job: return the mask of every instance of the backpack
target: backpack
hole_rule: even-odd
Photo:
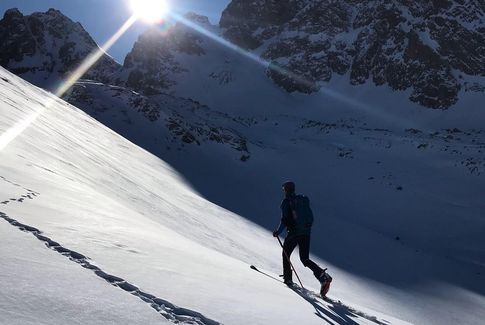
[[[295,227],[294,228],[296,234],[309,234],[314,220],[313,213],[310,207],[310,201],[308,197],[303,195],[296,195],[294,199],[290,201],[290,207],[292,214]]]

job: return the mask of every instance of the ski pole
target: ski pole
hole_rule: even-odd
[[[304,289],[305,289],[294,267],[289,258],[279,237],[280,236],[275,237],[277,238],[280,245],[283,250],[283,252],[290,265],[298,280],[303,290]]]

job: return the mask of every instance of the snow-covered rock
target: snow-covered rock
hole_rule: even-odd
[[[206,54],[204,49],[201,45],[202,40],[202,36],[181,23],[177,23],[174,27],[168,24],[163,31],[158,27],[154,27],[143,34],[135,44],[132,50],[127,56],[124,63],[121,78],[116,79],[115,83],[125,85],[130,88],[148,95],[158,94],[166,91],[175,84],[172,75],[190,71],[190,67],[182,65],[177,59],[177,55],[182,55],[201,56]],[[207,17],[197,15],[193,13],[189,13],[185,17],[194,23],[206,26],[210,25]]]
[[[180,98],[165,94],[149,97],[121,87],[113,86],[87,81],[80,81],[73,88],[64,98],[112,129],[152,152],[163,152],[173,150],[177,152],[187,151],[187,145],[192,150],[207,150],[206,146],[213,147],[221,146],[220,151],[224,153],[228,151],[237,159],[245,161],[250,158],[247,139],[237,131],[238,123],[227,114],[213,110],[206,106],[193,100]]]
[[[458,102],[460,90],[467,86],[466,76],[480,76],[482,89],[485,75],[485,8],[482,1],[381,1],[365,2],[349,0],[345,1],[317,0],[298,1],[290,0],[279,1],[269,0],[250,1],[233,0],[223,13],[220,23],[227,38],[246,48],[253,49],[262,48],[262,56],[277,66],[303,77],[306,82],[301,82],[278,69],[269,69],[268,74],[278,85],[291,92],[296,91],[307,93],[316,92],[336,75],[348,74],[348,82],[355,85],[371,82],[378,86],[385,85],[396,91],[412,89],[409,99],[427,107],[445,109]]]
[[[337,91],[345,97],[351,97],[362,88],[373,90],[371,97],[386,98],[392,92],[394,104],[398,98],[400,111],[406,111],[408,107],[421,106],[443,109],[470,106],[466,97],[485,97],[484,43],[484,9],[480,1],[409,2],[404,0],[396,2],[377,1],[370,3],[322,0],[314,1],[273,0],[245,1],[236,0],[231,2],[223,13],[219,26],[212,26],[206,18],[191,12],[184,17],[217,37],[224,38],[246,49],[227,48],[179,22],[168,22],[141,35],[121,67],[106,55],[84,78],[127,87],[147,95],[168,93],[197,100],[214,107],[214,101],[222,104],[221,97],[229,93],[227,85],[233,83],[236,89],[249,89],[261,75],[286,91],[309,94],[321,94],[339,84]],[[43,87],[55,85],[97,46],[80,25],[73,22],[56,10],[24,16],[17,10],[13,9],[6,12],[4,19],[0,23],[1,55],[0,64],[17,74]],[[274,100],[276,91],[266,84],[249,105],[256,106],[263,101]],[[242,64],[234,57],[241,55],[248,57],[259,57],[265,66],[252,66],[246,62]],[[230,109],[225,103],[216,108],[220,110]],[[356,98],[357,102],[368,101],[363,98]],[[209,93],[214,100],[207,99]]]
[[[9,9],[0,22],[0,65],[25,79],[45,88],[54,88],[66,77],[92,52],[99,49],[98,45],[84,29],[81,24],[74,22],[57,10],[51,9],[44,13],[34,13],[25,17],[18,9]],[[106,54],[85,74],[86,78],[102,81],[107,81],[109,76],[118,70],[121,66]]]

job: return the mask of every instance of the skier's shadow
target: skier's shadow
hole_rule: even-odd
[[[341,306],[334,305],[330,300],[328,302],[332,305],[328,307],[334,312],[330,311],[322,305],[320,301],[316,298],[312,297],[312,293],[306,292],[308,291],[299,287],[290,287],[290,289],[296,293],[301,297],[311,304],[315,309],[315,315],[316,315],[329,324],[335,324],[358,325],[358,323],[351,319],[349,316],[358,316],[353,314],[350,310]],[[333,320],[332,323],[329,319]]]
[[[288,287],[313,306],[315,310],[315,315],[317,316],[329,324],[358,325],[351,317],[361,317],[380,325],[386,325],[386,323],[378,320],[376,317],[365,314],[343,304],[340,301],[336,301],[329,298],[324,300],[330,305],[325,308],[320,299],[322,298],[316,298],[314,293],[306,289],[304,289],[298,286]],[[251,266],[252,269],[276,281],[283,283],[281,280],[260,270],[253,266]]]

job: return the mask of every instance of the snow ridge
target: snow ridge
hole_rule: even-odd
[[[63,246],[57,242],[43,235],[42,231],[36,228],[23,224],[0,211],[0,217],[13,226],[24,232],[33,234],[36,238],[45,243],[46,246],[85,268],[94,272],[94,274],[103,279],[115,287],[117,287],[137,297],[148,304],[162,316],[169,321],[178,324],[216,325],[220,323],[210,319],[198,312],[185,308],[179,307],[163,299],[159,298],[144,291],[134,285],[119,277],[107,273],[92,263],[89,258],[82,254],[69,249]],[[0,204],[7,204],[11,201],[5,201]],[[23,200],[23,197],[17,200]]]

